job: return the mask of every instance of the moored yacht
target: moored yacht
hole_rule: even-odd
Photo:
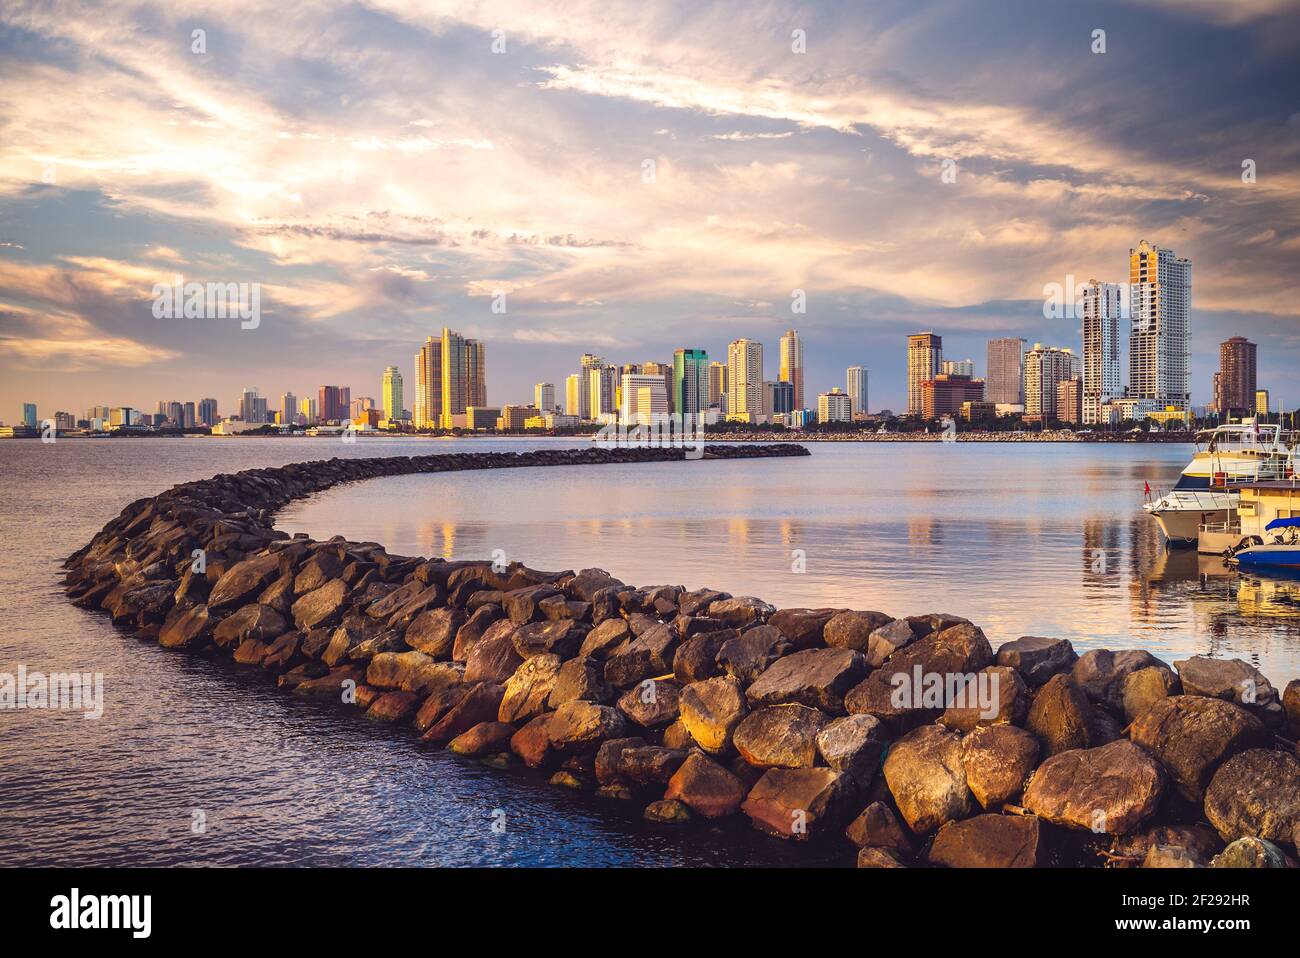
[[[1202,526],[1212,526],[1230,521],[1240,499],[1242,485],[1262,480],[1290,478],[1294,473],[1293,451],[1280,425],[1260,424],[1248,420],[1196,433],[1197,450],[1172,490],[1159,498],[1144,504],[1144,508],[1155,520],[1171,545],[1195,545]]]

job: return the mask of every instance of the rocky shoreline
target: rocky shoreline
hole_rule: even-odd
[[[1195,657],[1169,666],[1142,650],[1075,652],[1067,640],[1026,636],[993,649],[977,625],[945,612],[906,616],[847,609],[777,609],[759,599],[671,585],[633,587],[598,569],[546,573],[515,564],[393,556],[377,543],[291,537],[273,527],[274,513],[289,502],[345,482],[396,475],[475,469],[681,460],[681,449],[593,449],[325,460],[216,476],[135,501],[65,563],[67,595],[77,606],[110,614],[116,625],[164,647],[232,661],[292,692],[410,727],[422,740],[487,764],[535,769],[541,780],[643,807],[645,818],[669,828],[736,815],[772,836],[856,846],[859,866],[1031,867],[1058,864],[1165,867],[1291,867],[1300,831],[1300,679],[1279,691],[1246,662]],[[707,446],[704,460],[808,455],[800,445]],[[987,700],[899,696],[912,678],[993,692]]]

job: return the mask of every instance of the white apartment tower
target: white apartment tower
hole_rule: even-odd
[[[1160,406],[1171,406],[1185,410],[1190,407],[1190,338],[1191,262],[1184,258],[1177,258],[1172,250],[1156,247],[1143,240],[1137,248],[1130,250],[1130,294],[1131,328],[1129,352],[1129,398],[1154,401]]]
[[[763,348],[761,343],[743,337],[728,343],[727,393],[727,417],[750,422],[760,422],[763,412]]]
[[[1090,280],[1083,290],[1082,342],[1083,346],[1082,391],[1082,422],[1086,425],[1100,424],[1102,406],[1122,397],[1120,356],[1121,348],[1120,341],[1121,293],[1119,285]]]
[[[868,413],[868,372],[862,365],[855,365],[847,368],[846,375],[846,391],[850,399],[852,416]]]
[[[1058,389],[1061,382],[1079,377],[1079,357],[1068,348],[1063,349],[1036,343],[1025,355],[1025,416],[1043,416],[1055,419],[1057,407]]]

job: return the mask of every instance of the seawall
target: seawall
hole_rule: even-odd
[[[272,524],[284,504],[341,483],[388,476],[479,469],[681,461],[682,450],[590,448],[306,462],[189,482],[133,503],[65,563],[67,595],[78,606],[108,614],[119,627],[163,647],[239,663],[250,678],[408,728],[425,741],[475,760],[534,769],[541,782],[635,803],[665,829],[735,815],[778,839],[840,843],[870,868],[906,865],[1026,867],[1060,864],[1284,867],[1300,839],[1300,680],[1280,691],[1246,662],[1197,657],[1170,665],[1141,650],[1075,652],[1067,640],[1026,636],[994,650],[978,626],[952,613],[925,613],[898,619],[869,610],[788,608],[711,589],[628,585],[597,568],[546,573],[519,565],[390,555],[381,544],[290,537]],[[806,456],[800,445],[706,445],[704,461],[673,467],[708,469],[714,459]]]

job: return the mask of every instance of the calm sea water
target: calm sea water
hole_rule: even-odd
[[[457,864],[599,865],[762,864],[807,861],[807,853],[734,823],[680,833],[645,826],[636,806],[576,797],[527,773],[502,773],[422,745],[409,734],[282,695],[268,682],[134,640],[63,600],[58,564],[133,499],[215,473],[316,458],[538,447],[544,440],[238,440],[12,440],[0,443],[0,670],[102,671],[107,705],[103,720],[43,711],[0,711],[0,864]],[[392,552],[482,558],[497,550],[540,569],[599,566],[636,585],[670,582],[760,596],[778,605],[841,606],[906,614],[940,610],[963,614],[983,627],[994,644],[1025,634],[1069,636],[1079,647],[1144,647],[1169,660],[1196,653],[1246,658],[1280,685],[1300,674],[1300,582],[1229,576],[1220,560],[1164,550],[1154,525],[1140,513],[1143,481],[1168,486],[1187,458],[1188,446],[812,444],[809,459],[519,470],[403,477],[340,487],[293,505],[281,515],[281,529],[384,542]],[[490,829],[496,810],[506,813],[504,835]]]

